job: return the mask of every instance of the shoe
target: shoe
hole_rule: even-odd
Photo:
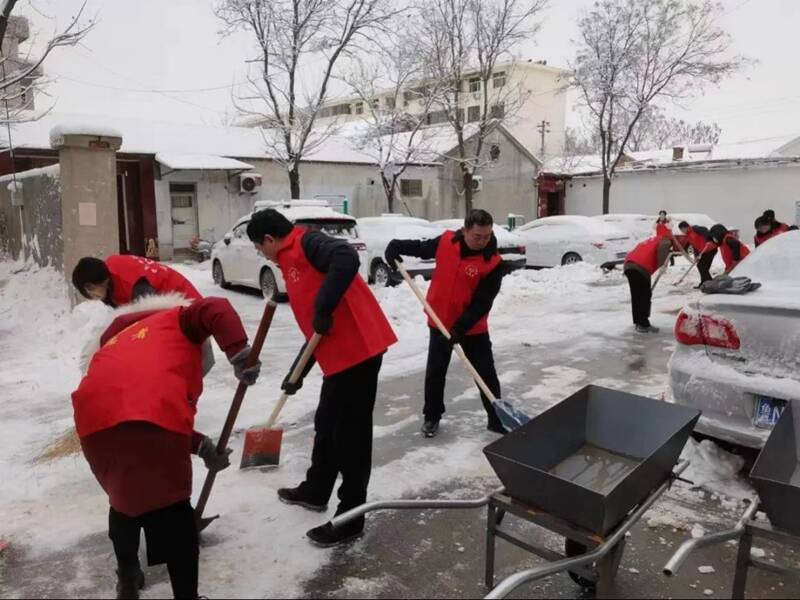
[[[439,420],[425,420],[425,421],[421,429],[422,434],[427,438],[432,438],[436,436],[439,430]]]
[[[494,433],[502,434],[506,434],[507,432],[506,428],[500,423],[487,423],[487,430]]]
[[[639,333],[650,333],[654,334],[660,332],[660,329],[656,327],[652,326],[648,326],[636,325],[636,331]]]
[[[319,547],[327,548],[346,543],[359,538],[363,535],[363,523],[356,522],[347,524],[335,529],[329,522],[321,526],[312,529],[307,532],[307,536],[313,544]]]
[[[118,600],[139,600],[139,591],[144,588],[145,582],[145,578],[144,574],[139,566],[133,567],[124,567],[117,569],[117,581],[116,588]]]
[[[280,488],[277,493],[280,501],[289,505],[297,505],[314,512],[324,512],[328,509],[328,504],[321,504],[315,503],[309,500],[302,494],[300,486],[295,488]]]

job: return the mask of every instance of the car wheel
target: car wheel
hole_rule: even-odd
[[[370,275],[373,282],[379,287],[386,287],[391,285],[392,275],[390,268],[381,260],[376,260],[373,264]]]
[[[261,270],[260,279],[260,287],[264,298],[267,299],[277,300],[278,294],[277,283],[274,275],[268,267]]]
[[[230,288],[230,285],[225,279],[223,268],[219,260],[215,260],[213,264],[212,271],[212,275],[214,283],[224,289]]]
[[[578,254],[574,252],[569,252],[563,256],[561,264],[566,265],[582,262],[582,257]]]

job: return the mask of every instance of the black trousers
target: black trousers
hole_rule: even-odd
[[[327,503],[333,491],[337,477],[341,472],[342,482],[338,490],[339,504],[336,514],[340,514],[365,502],[371,473],[373,432],[373,411],[376,399],[378,375],[384,358],[380,355],[335,375],[324,378],[318,407],[315,416],[315,434],[311,465],[300,488],[304,495],[315,503],[323,504]],[[359,521],[363,526],[363,518]]]
[[[425,382],[425,392],[424,415],[426,420],[439,420],[445,412],[444,396],[446,379],[452,353],[452,348],[448,340],[438,329],[430,328],[430,337]],[[497,398],[501,397],[500,383],[496,372],[492,350],[492,345],[489,333],[465,336],[461,345],[467,357],[484,380],[491,391]],[[481,391],[481,399],[488,417],[488,423],[495,428],[502,429],[502,424],[495,412],[490,400]]]
[[[712,250],[704,253],[698,262],[697,267],[701,277],[701,284],[712,279],[710,272],[710,268],[717,253],[717,250]]]
[[[139,568],[138,554],[141,529],[144,529],[147,543],[148,564],[152,566],[165,563],[168,569],[174,597],[182,599],[187,598],[194,599],[198,597],[198,577],[199,541],[194,512],[189,500],[167,507],[146,513],[138,517],[129,517],[110,508],[109,517],[109,537],[112,541],[120,572]]]
[[[650,323],[649,319],[651,311],[651,303],[652,297],[650,276],[648,277],[636,269],[628,269],[624,271],[629,283],[631,295],[632,315],[634,324],[645,327],[649,327]]]

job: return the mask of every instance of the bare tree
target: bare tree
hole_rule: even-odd
[[[456,191],[464,197],[465,211],[471,210],[473,202],[473,179],[478,169],[487,164],[485,153],[486,140],[499,124],[511,119],[528,97],[528,91],[513,83],[513,73],[509,65],[502,73],[495,70],[502,61],[513,58],[513,51],[519,43],[534,36],[540,25],[535,18],[547,6],[547,0],[431,0],[420,7],[421,38],[427,46],[426,53],[431,69],[431,76],[438,86],[437,103],[441,114],[451,125],[457,141],[455,156],[451,157],[457,164],[461,177]],[[480,98],[476,111],[465,112],[464,101],[472,95]]]
[[[424,80],[430,82],[425,76],[426,69],[417,36],[400,34],[391,38],[387,47],[382,48],[374,60],[360,59],[353,70],[343,78],[359,102],[362,113],[357,132],[350,137],[355,148],[374,159],[377,165],[389,212],[394,212],[399,182],[409,165],[420,162],[430,162],[438,157],[432,156],[431,147],[432,130],[426,127],[437,92],[430,84],[414,88],[414,84]],[[412,99],[420,105],[421,110],[416,117],[408,113],[406,105]]]
[[[7,124],[33,120],[37,117],[29,113],[35,93],[42,90],[48,82],[41,77],[41,67],[51,52],[60,47],[74,46],[79,43],[94,26],[93,20],[84,21],[85,1],[65,28],[48,40],[38,55],[32,55],[33,49],[24,57],[16,56],[18,50],[14,49],[13,56],[7,53],[12,41],[5,38],[9,27],[15,17],[11,15],[18,4],[18,0],[4,0],[0,5],[0,39],[3,43],[0,47],[0,100],[2,107],[0,114],[0,123]]]
[[[226,24],[226,32],[243,30],[251,34],[258,48],[258,77],[249,77],[250,95],[237,102],[237,108],[244,114],[257,119],[264,128],[264,138],[268,148],[287,169],[292,199],[300,196],[300,161],[323,143],[334,131],[333,127],[314,129],[321,110],[327,98],[329,85],[339,61],[369,43],[373,34],[381,32],[388,21],[397,13],[389,0],[221,0],[216,7],[216,15]],[[309,65],[321,63],[321,73],[317,82],[309,83]]]
[[[667,149],[678,145],[689,144],[710,144],[714,145],[718,143],[722,130],[717,123],[707,123],[700,121],[692,124],[680,119],[666,116],[660,108],[652,106],[643,112],[629,139],[628,146],[631,151]]]
[[[580,93],[581,99],[591,116],[600,139],[602,169],[604,178],[602,209],[605,214],[609,211],[612,178],[642,115],[657,98],[682,98],[697,92],[706,84],[715,83],[740,68],[746,60],[740,57],[727,57],[730,44],[729,36],[719,27],[722,7],[712,0],[599,0],[579,21],[580,38],[577,42],[577,54],[573,66],[574,82]]]

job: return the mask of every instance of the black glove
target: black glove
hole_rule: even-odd
[[[232,452],[232,448],[227,448],[222,452],[218,454],[216,446],[211,438],[206,436],[202,440],[199,446],[197,454],[203,460],[206,467],[209,471],[220,471],[230,466],[230,455]]]
[[[257,361],[253,366],[246,368],[244,367],[251,350],[249,345],[229,360],[234,369],[234,374],[239,381],[249,386],[253,385],[260,375],[261,361]]]
[[[321,335],[327,335],[330,331],[333,325],[333,318],[331,314],[316,313],[313,320],[312,325],[315,332]]]
[[[289,380],[291,376],[290,372],[284,379],[281,385],[281,390],[285,392],[289,396],[295,395],[303,386],[303,380],[302,376],[296,383],[290,383]]]
[[[450,339],[448,340],[451,347],[457,344],[461,345],[466,335],[463,329],[460,326],[456,325],[450,330]]]
[[[401,256],[397,250],[394,239],[387,246],[385,253],[385,258],[386,262],[391,270],[395,272],[399,269],[397,266],[396,261],[403,262]]]

